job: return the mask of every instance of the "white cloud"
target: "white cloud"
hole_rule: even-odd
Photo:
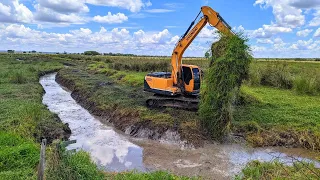
[[[273,41],[270,39],[257,39],[257,43],[262,44],[273,44]]]
[[[74,29],[66,33],[50,33],[40,30],[35,30],[23,25],[12,24],[5,26],[0,26],[0,49],[15,49],[17,50],[34,49],[38,51],[55,51],[82,52],[89,49],[101,52],[111,52],[130,53],[139,54],[162,55],[170,55],[174,45],[179,38],[178,36],[172,36],[167,29],[157,32],[145,32],[141,30],[131,33],[126,29],[120,29],[116,28],[108,30],[102,26],[99,31],[95,32],[87,28]]]
[[[320,0],[292,0],[290,1],[290,5],[291,5],[298,8],[306,9],[318,7],[320,6]]]
[[[316,45],[317,44],[313,44],[313,40],[311,39],[307,41],[299,40],[294,44],[293,44],[289,47],[292,49],[299,50],[303,50],[314,49]]]
[[[298,36],[302,37],[306,37],[314,30],[310,29],[307,29],[299,31],[295,34]]]
[[[302,10],[291,5],[292,1],[293,0],[256,0],[254,4],[255,5],[260,5],[261,8],[265,8],[272,7],[274,16],[276,21],[275,23],[277,26],[284,27],[294,28],[299,27],[305,24],[305,17],[302,13]]]
[[[320,28],[318,28],[315,33],[314,36],[315,37],[320,37]]]
[[[0,2],[0,15],[3,14],[1,15],[10,16],[11,14],[11,7],[9,6],[7,6],[3,4]]]
[[[118,7],[124,8],[129,10],[132,12],[139,12],[142,8],[147,7],[152,5],[150,1],[144,2],[141,0],[86,0],[86,4],[87,3],[95,5],[105,6]]]
[[[312,58],[319,57],[320,55],[320,41],[314,41],[311,39],[307,41],[299,40],[297,42],[293,43],[289,43],[283,42],[283,40],[279,38],[277,38],[273,40],[274,44],[272,47],[258,46],[255,45],[251,47],[253,54],[255,57],[259,57],[282,58],[294,58],[298,57],[307,58]]]
[[[81,28],[78,30],[71,30],[70,32],[75,35],[81,37],[85,37],[90,35],[91,33],[92,35],[92,31],[90,29],[86,28]]]
[[[235,32],[245,32],[245,28],[241,25],[237,27],[233,27],[232,30]]]
[[[320,0],[256,0],[254,4],[255,5],[260,5],[261,8],[265,8],[272,7],[274,16],[276,21],[275,24],[279,25],[280,26],[294,28],[300,27],[305,24],[305,15],[303,14],[306,14],[312,10],[316,10],[316,11],[313,15],[313,19],[309,22],[309,26],[319,26],[320,24]]]
[[[273,42],[275,43],[273,44],[285,44],[281,38],[275,38]]]
[[[25,25],[12,24],[4,28],[4,32],[3,32],[6,36],[8,38],[26,38],[34,32],[34,31],[29,28],[24,26]]]
[[[314,18],[309,22],[309,26],[320,26],[320,9],[319,9],[313,14]]]
[[[32,29],[32,28],[17,24],[5,25],[1,24],[0,27],[0,49],[30,50],[34,49],[38,51],[53,51],[82,52],[89,49],[101,52],[114,52],[140,54],[157,55],[170,55],[174,47],[175,43],[179,40],[179,36],[172,36],[167,29],[157,32],[146,32],[142,30],[130,33],[127,29],[121,29],[115,28],[109,30],[101,26],[100,30],[94,32],[88,28],[73,29],[65,33],[49,33],[45,31]],[[300,40],[292,44],[283,42],[283,41],[280,37],[274,39],[270,39],[274,45],[268,47],[257,45],[251,47],[253,53],[255,57],[320,57],[320,41],[310,40],[306,41]],[[210,44],[206,44],[196,39],[192,45],[188,49],[185,54],[189,56],[203,56],[204,52],[209,48]]]
[[[166,29],[163,30],[163,31],[156,33],[149,34],[144,32],[143,30],[140,30],[134,33],[134,39],[141,44],[156,44],[160,43],[161,44],[165,44],[166,41],[169,40],[170,34],[168,30]]]
[[[168,44],[175,44],[179,41],[180,37],[176,35],[177,36],[172,37],[170,41],[169,40]]]
[[[264,51],[267,49],[263,46],[251,46],[251,50],[254,52],[257,52]]]
[[[124,44],[128,44],[125,42],[131,41],[131,39],[130,32],[126,29],[122,28],[120,31],[118,28],[113,28],[115,29],[112,29],[111,33],[113,41],[116,42],[120,43],[123,42]]]
[[[105,23],[112,24],[119,23],[123,23],[123,22],[128,20],[128,17],[124,14],[123,13],[111,14],[111,12],[107,12],[109,13],[105,16],[101,16],[99,15],[94,17],[93,20],[100,23]]]
[[[70,13],[66,14],[57,12],[45,7],[43,7],[39,4],[38,4],[34,6],[36,10],[35,15],[35,20],[39,22],[51,23],[66,24],[68,24],[67,25],[71,23],[74,24],[83,24],[89,20],[85,17],[81,16],[76,13]]]
[[[150,10],[145,10],[146,12],[151,13],[163,13],[174,12],[174,10],[168,9],[148,9]]]
[[[280,27],[273,25],[263,25],[263,27],[253,31],[251,32],[253,33],[249,34],[251,36],[249,37],[258,38],[269,38],[278,33],[287,33],[292,32],[292,28]]]
[[[172,9],[175,9],[184,7],[184,4],[182,3],[170,3],[172,2],[163,4],[164,6]]]
[[[206,25],[201,31],[198,35],[197,37],[202,38],[212,38],[217,39],[219,36],[219,34],[215,28],[211,27],[208,25]]]
[[[33,22],[33,14],[24,4],[20,3],[19,4],[19,0],[12,1],[13,5],[15,12],[15,20],[18,22],[26,23],[30,23]]]
[[[132,12],[139,12],[141,9],[152,5],[149,0],[34,0],[33,4],[35,11],[33,12],[24,5],[21,0],[6,0],[0,3],[0,22],[18,23],[22,23],[37,24],[39,28],[58,26],[66,26],[72,24],[83,24],[91,20],[93,20],[102,23],[121,23],[128,20],[128,17],[122,13],[114,14],[109,13],[105,16],[96,16],[91,18],[87,16],[90,10],[87,4],[124,8],[129,10]]]
[[[45,7],[53,10],[60,13],[74,13],[85,12],[89,12],[89,9],[87,5],[85,5],[85,1],[83,0],[37,0],[37,2],[42,6],[40,7]]]

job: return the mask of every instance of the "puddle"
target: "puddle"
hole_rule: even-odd
[[[276,160],[291,165],[295,161],[302,161],[313,162],[316,166],[320,168],[320,163],[314,160],[317,154],[313,155],[311,151],[303,149],[269,148],[250,148],[237,144],[224,145],[216,144],[206,144],[203,148],[195,149],[182,149],[181,147],[164,142],[161,143],[156,141],[132,138],[117,132],[110,126],[103,124],[86,110],[76,103],[69,92],[61,87],[55,80],[55,73],[41,77],[40,82],[46,92],[43,98],[43,103],[47,105],[50,111],[57,113],[64,123],[68,123],[72,132],[70,139],[76,139],[78,143],[69,145],[66,149],[81,149],[90,153],[91,157],[99,166],[107,171],[117,172],[131,170],[135,169],[139,171],[156,170],[166,170],[178,175],[191,176],[201,176],[205,179],[231,179],[243,169],[247,163],[253,160],[268,161]]]

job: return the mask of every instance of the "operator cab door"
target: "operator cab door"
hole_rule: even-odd
[[[193,68],[192,71],[193,72],[194,84],[193,90],[196,91],[200,90],[201,78],[201,72],[199,68]]]
[[[184,86],[186,93],[192,93],[194,88],[194,84],[193,73],[191,68],[186,66],[183,66],[182,69],[182,76],[184,84]]]

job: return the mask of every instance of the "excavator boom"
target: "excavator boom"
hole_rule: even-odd
[[[183,54],[195,38],[200,32],[207,23],[214,27],[224,34],[229,35],[233,34],[231,28],[225,20],[215,11],[211,8],[207,6],[203,6],[202,8],[201,6],[201,11],[196,18],[191,24],[187,31],[186,32],[179,41],[173,51],[171,59],[172,70],[173,82],[174,85],[179,85],[179,79],[181,79],[181,72],[182,58]],[[202,11],[203,15],[203,16],[199,22],[191,29],[192,26],[194,25],[195,21]]]

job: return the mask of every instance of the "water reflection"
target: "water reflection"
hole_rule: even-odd
[[[69,145],[66,149],[81,149],[90,153],[93,160],[100,166],[108,171],[123,171],[135,169],[137,170],[144,171],[145,169],[142,162],[143,156],[143,149],[127,140],[127,139],[113,130],[112,128],[102,124],[99,120],[95,119],[90,113],[75,102],[70,93],[62,88],[59,84],[55,82],[55,74],[52,74],[41,77],[40,84],[42,85],[46,92],[43,98],[43,103],[47,105],[50,111],[58,114],[58,115],[64,123],[68,123],[72,133],[70,139],[76,139],[77,143]]]

